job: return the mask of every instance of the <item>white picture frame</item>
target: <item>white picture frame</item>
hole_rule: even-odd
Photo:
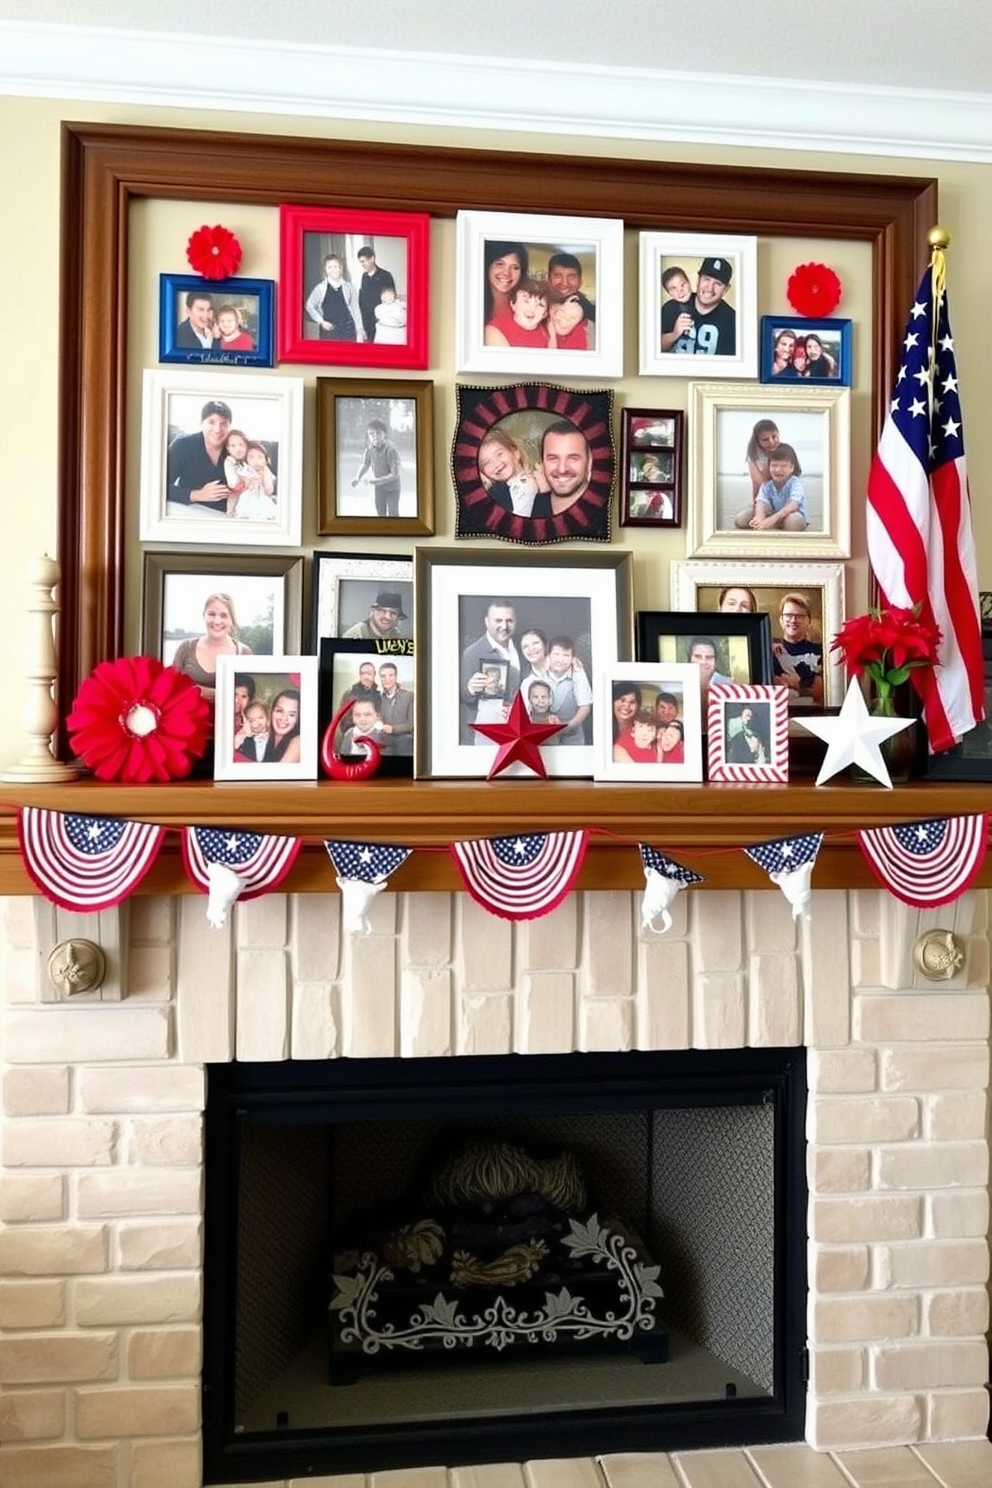
[[[639,372],[646,376],[726,378],[758,378],[759,357],[756,236],[670,232],[643,232],[639,234]],[[707,344],[726,334],[726,328],[704,322],[708,335],[681,337],[680,350],[662,349],[662,337],[672,329],[661,324],[676,314],[664,308],[680,302],[662,283],[662,277],[679,267],[689,284],[689,301],[695,296],[701,266],[708,260],[714,260],[721,278],[724,265],[729,265],[730,277],[720,302],[734,311],[736,333],[732,352],[703,352]],[[720,312],[716,307],[707,313],[716,317]]]
[[[168,369],[146,369],[143,373],[139,540],[234,547],[251,546],[300,546],[302,525],[303,378]],[[237,430],[266,453],[274,509],[272,515],[237,516],[240,493],[231,498],[231,514],[226,493],[216,503],[190,499],[186,483],[217,470],[218,490],[225,493],[223,452],[216,461],[202,454],[205,428],[212,423],[218,431],[225,420],[222,413],[205,411],[213,405],[228,412],[226,440]]]
[[[319,664],[317,656],[225,656],[218,656],[214,746],[214,780],[219,781],[287,781],[316,780],[318,775],[318,688]],[[255,690],[244,711],[247,716],[253,701],[262,701],[269,711],[287,689],[298,694],[298,735],[300,742],[298,759],[252,760],[237,752],[234,725],[234,690],[236,673],[253,677]]]
[[[694,663],[665,663],[624,662],[612,665],[599,672],[599,715],[610,721],[611,727],[599,731],[596,737],[594,778],[598,781],[649,783],[701,782],[703,778],[702,714],[699,666]],[[662,695],[675,699],[679,706],[674,722],[681,726],[683,759],[670,761],[621,758],[625,751],[618,743],[618,720],[614,711],[630,693],[627,686],[637,689],[642,711],[655,713],[657,728],[662,729],[656,711]],[[627,726],[633,729],[632,719]]]
[[[618,551],[598,553],[515,551],[509,558],[498,552],[419,547],[415,551],[415,633],[417,637],[417,706],[415,775],[421,778],[486,777],[499,747],[471,728],[472,721],[497,722],[507,713],[514,694],[530,680],[525,639],[530,632],[542,633],[548,642],[556,635],[569,634],[589,685],[591,743],[563,741],[540,746],[548,777],[592,778],[598,726],[595,679],[603,667],[632,654],[631,553]],[[503,690],[485,698],[466,681],[471,671],[488,670],[478,659],[486,631],[486,617],[493,604],[514,610],[512,634],[519,661],[519,679],[514,681],[509,667],[495,681]],[[528,776],[527,767],[514,763],[502,774]]]
[[[623,221],[618,219],[462,210],[456,218],[456,371],[539,376],[619,377],[623,375]],[[595,311],[567,334],[575,342],[584,325],[589,335],[589,346],[576,349],[536,345],[489,345],[484,337],[492,309],[487,260],[496,246],[513,247],[523,275],[550,286],[549,261],[557,254],[573,257],[579,264],[580,278],[573,292]]]
[[[671,609],[707,613],[719,612],[719,594],[728,589],[747,592],[754,600],[752,612],[771,614],[774,660],[776,641],[781,639],[778,618],[779,605],[784,594],[796,592],[809,596],[816,616],[816,639],[822,647],[823,707],[841,707],[846,687],[844,668],[829,645],[845,619],[845,571],[842,563],[748,563],[728,560],[692,559],[672,561],[670,581]],[[790,716],[795,717],[816,708],[812,700],[797,698],[790,701]]]
[[[850,495],[850,390],[838,386],[693,383],[688,390],[691,437],[689,453],[689,486],[693,499],[688,505],[687,556],[762,558],[848,558],[851,552]],[[765,463],[774,450],[763,447],[772,441],[795,457],[808,526],[803,530],[755,529],[735,524],[754,508],[760,481],[769,478]]]

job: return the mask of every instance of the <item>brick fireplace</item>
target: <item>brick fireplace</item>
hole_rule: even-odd
[[[201,896],[135,898],[98,928],[105,945],[121,934],[124,998],[44,1001],[38,973],[48,954],[46,906],[26,896],[3,901],[3,1168],[0,1177],[0,1423],[9,1488],[128,1483],[134,1488],[202,1488],[198,1382],[201,1356],[204,1066],[229,1061],[368,1059],[806,1045],[808,1050],[809,1306],[810,1380],[805,1437],[817,1449],[982,1437],[987,1421],[989,950],[985,894],[970,895],[942,912],[914,913],[879,891],[816,891],[810,920],[796,927],[780,893],[713,891],[680,894],[671,933],[659,938],[639,931],[639,895],[616,891],[576,893],[549,918],[516,927],[488,916],[463,894],[380,895],[367,939],[341,936],[337,895],[274,895],[237,907],[228,930],[209,930]],[[934,985],[916,971],[911,953],[919,931],[941,925],[965,941],[965,963],[950,981]]]

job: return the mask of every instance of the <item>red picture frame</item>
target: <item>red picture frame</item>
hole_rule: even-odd
[[[372,368],[422,370],[428,366],[430,214],[310,207],[282,204],[280,208],[280,272],[278,306],[278,359],[282,361]],[[388,304],[361,291],[375,274],[380,275],[380,296],[392,279],[392,297]],[[326,319],[324,293],[330,285],[337,308],[334,320]],[[372,273],[367,272],[368,258],[358,258],[372,249]],[[328,266],[337,258],[340,273]]]

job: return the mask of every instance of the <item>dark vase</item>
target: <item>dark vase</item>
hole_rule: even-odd
[[[879,743],[879,751],[893,786],[905,784],[917,773],[920,725],[915,704],[915,693],[908,686],[897,688],[876,697],[870,702],[868,712],[875,717],[913,718],[911,725]],[[852,783],[879,784],[873,776],[859,766],[853,764],[848,772]]]

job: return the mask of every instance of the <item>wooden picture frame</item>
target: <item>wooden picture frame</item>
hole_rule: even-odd
[[[623,376],[623,221],[617,220],[470,210],[459,210],[456,221],[456,371],[529,376],[615,378]],[[519,314],[513,314],[516,294],[523,294]]]
[[[418,694],[416,774],[421,777],[485,777],[498,747],[472,729],[472,722],[504,722],[514,696],[533,674],[544,675],[551,641],[567,635],[573,660],[566,678],[569,723],[579,737],[562,737],[541,747],[548,776],[591,777],[596,729],[593,680],[606,664],[629,658],[631,647],[631,553],[622,552],[500,552],[418,546],[415,575]],[[505,630],[499,646],[491,642],[490,612]],[[537,655],[537,639],[543,643],[545,655]]]
[[[182,640],[199,633],[203,605],[208,595],[218,592],[230,595],[238,622],[238,638],[251,646],[252,655],[287,654],[299,651],[302,641],[303,558],[290,555],[221,554],[145,552],[144,559],[141,650],[170,665]]]
[[[160,274],[159,279],[159,362],[191,365],[201,364],[271,368],[274,361],[274,283],[270,280],[239,278],[208,280],[199,275]],[[197,302],[209,302],[213,334],[206,345],[195,330]]]
[[[433,426],[433,382],[427,381],[350,380],[337,377],[316,378],[316,415],[318,466],[317,530],[321,534],[386,537],[432,535],[434,531]],[[372,430],[381,431],[380,446],[395,450],[395,461],[385,461],[379,474]]]
[[[609,541],[611,504],[615,474],[615,450],[612,428],[613,391],[578,391],[548,383],[520,383],[505,387],[458,386],[456,424],[452,447],[452,463],[457,505],[455,535],[459,538],[498,537],[517,544],[544,545],[568,540]],[[556,497],[563,503],[560,512],[552,508]]]
[[[621,412],[621,436],[619,522],[621,526],[642,527],[681,527],[683,518],[683,439],[685,411],[674,409],[623,408]]]
[[[762,316],[760,332],[760,382],[776,385],[797,383],[802,386],[821,385],[850,387],[852,383],[852,322],[846,319],[817,319],[782,314]],[[814,345],[806,351],[810,340]]]
[[[754,378],[758,371],[757,237],[749,234],[727,235],[689,232],[641,233],[639,240],[639,372],[645,376]]]
[[[788,700],[785,690],[778,686],[718,685],[711,686],[708,696],[707,729],[707,779],[717,783],[787,783],[789,776],[789,737]]]
[[[426,213],[304,206],[283,203],[280,207],[280,290],[278,312],[278,355],[281,362],[336,365],[365,368],[423,370],[428,364],[430,217]],[[338,300],[337,321],[326,321],[320,295],[330,281],[325,268],[330,259],[337,259],[342,273],[332,282]],[[392,318],[384,319],[382,293],[392,279]]]
[[[143,541],[223,546],[299,546],[302,526],[303,414],[303,380],[289,377],[249,377],[226,368],[214,371],[145,369],[142,380],[142,427],[139,537]],[[207,443],[220,441],[212,454]]]
[[[141,558],[124,539],[129,500],[126,440],[129,215],[143,200],[163,197],[190,201],[193,181],[197,200],[244,201],[248,182],[252,203],[271,206],[319,198],[322,182],[333,181],[337,202],[362,211],[374,180],[378,199],[450,219],[461,203],[482,200],[496,208],[621,217],[631,230],[674,230],[705,223],[706,230],[773,235],[781,230],[781,201],[789,200],[790,229],[796,236],[858,240],[870,247],[874,289],[871,318],[864,330],[870,343],[872,438],[882,429],[898,361],[905,316],[928,256],[927,231],[938,218],[937,183],[932,177],[759,168],[616,158],[607,163],[586,156],[383,144],[376,142],[75,121],[63,124],[59,383],[60,426],[57,500],[61,622],[58,628],[58,685],[63,717],[82,680],[103,659],[133,650],[126,597]]]
[[[789,558],[847,558],[851,551],[850,488],[850,390],[808,383],[756,388],[755,384],[694,383],[689,388],[691,432],[688,477],[693,496],[687,527],[687,557]],[[780,518],[779,507],[799,506],[786,523],[765,529],[748,525],[760,510],[776,523]],[[770,465],[780,451],[787,458],[773,471]],[[795,486],[799,502],[790,498]],[[795,523],[798,530],[787,530],[788,523]]]

